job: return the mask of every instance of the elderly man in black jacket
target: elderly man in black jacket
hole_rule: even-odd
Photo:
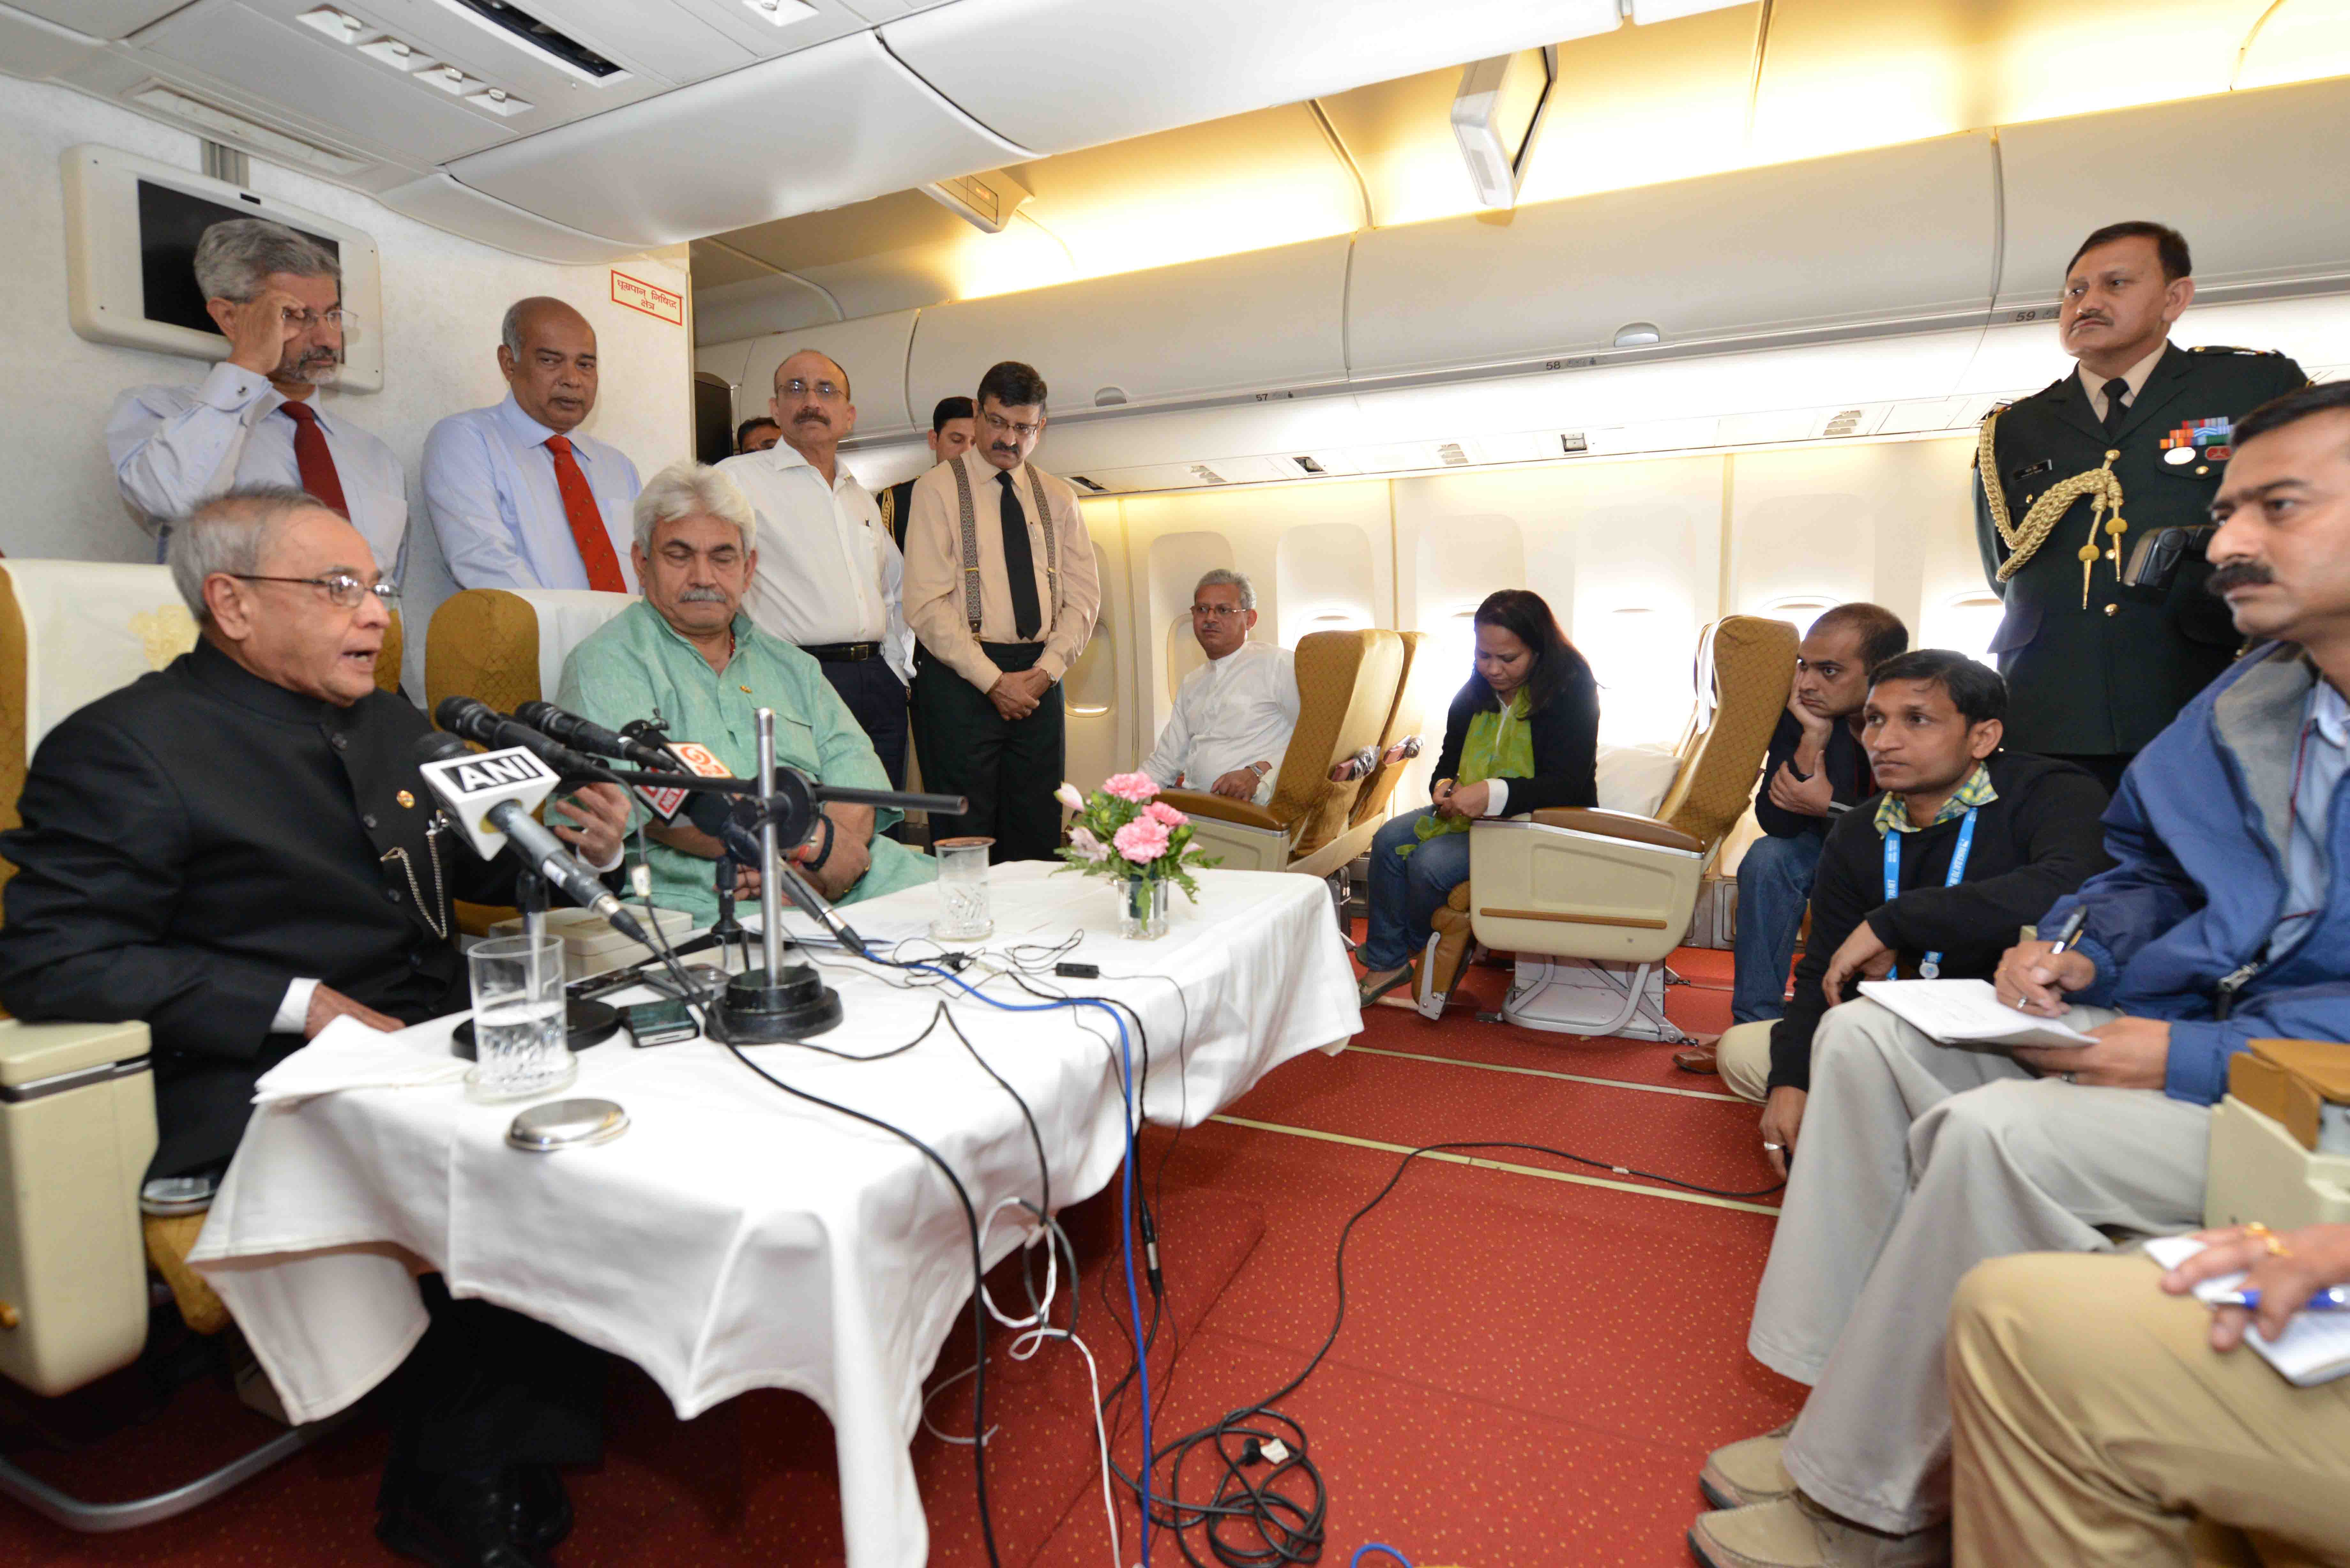
[[[26,1020],[141,1018],[152,1028],[160,1144],[151,1175],[202,1175],[221,1171],[243,1135],[255,1079],[341,1015],[388,1031],[464,1006],[466,971],[452,940],[452,897],[502,902],[511,898],[512,867],[482,863],[439,823],[412,753],[426,719],[375,681],[391,597],[364,540],[341,515],[298,490],[235,490],[173,525],[169,562],[202,631],[194,651],[72,714],[42,741],[19,800],[23,826],[0,836],[0,853],[16,866],[0,929],[0,1002]],[[528,1568],[567,1524],[569,1511],[551,1467],[597,1457],[597,1362],[564,1336],[480,1302],[452,1303],[434,1279],[426,1289],[435,1323],[412,1356],[379,1529],[387,1544],[426,1562],[481,1568]],[[556,830],[598,868],[617,867],[629,808],[620,791],[598,784],[549,812]]]

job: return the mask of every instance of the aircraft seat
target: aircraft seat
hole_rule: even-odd
[[[1410,762],[1424,747],[1425,692],[1415,688],[1415,677],[1424,680],[1427,673],[1418,661],[1427,638],[1425,633],[1403,632],[1403,664],[1393,702],[1372,763],[1360,775],[1360,788],[1343,831],[1320,848],[1294,861],[1289,870],[1326,877],[1342,874],[1355,859],[1368,850],[1372,837],[1388,819],[1393,795]]]
[[[452,694],[474,698],[504,713],[525,701],[554,699],[567,652],[636,600],[634,596],[589,590],[463,589],[440,604],[427,631],[425,678],[428,712]],[[494,923],[516,917],[512,907],[481,906],[460,901],[454,906],[458,925],[470,936],[486,936]]]
[[[1477,822],[1471,828],[1471,876],[1437,914],[1415,989],[1415,1002],[1426,1016],[1439,1017],[1467,961],[1471,941],[1519,957],[1503,1017],[1525,1027],[1586,1036],[1618,1033],[1646,1009],[1643,1027],[1662,1038],[1678,1038],[1651,995],[1650,973],[1686,934],[1703,871],[1735,826],[1755,789],[1768,743],[1791,690],[1798,639],[1784,621],[1734,615],[1713,624],[1700,639],[1696,665],[1698,699],[1671,786],[1651,815],[1579,807],[1538,811],[1527,817]]]
[[[1265,806],[1190,789],[1167,790],[1159,797],[1193,818],[1197,846],[1227,868],[1278,871],[1316,853],[1346,832],[1362,788],[1362,779],[1334,780],[1330,775],[1337,765],[1380,741],[1396,706],[1407,652],[1403,635],[1388,629],[1357,629],[1309,633],[1295,649],[1295,669],[1300,695],[1300,715],[1278,770],[1273,800]]]

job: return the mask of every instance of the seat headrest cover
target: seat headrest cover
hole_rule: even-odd
[[[1658,810],[1659,818],[1700,842],[1709,856],[1734,826],[1753,794],[1768,744],[1791,691],[1798,640],[1794,627],[1784,621],[1733,615],[1709,628],[1712,709],[1708,715],[1700,689],[1700,722],[1679,774]]]

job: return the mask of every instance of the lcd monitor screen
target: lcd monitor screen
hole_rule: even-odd
[[[218,329],[206,311],[204,298],[195,281],[192,265],[194,252],[204,231],[219,222],[258,215],[144,180],[136,182],[144,317],[151,321],[218,335]],[[339,260],[339,247],[335,240],[306,230],[301,232]]]

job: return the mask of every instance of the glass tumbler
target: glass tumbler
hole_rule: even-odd
[[[468,1096],[482,1101],[509,1100],[549,1093],[568,1086],[577,1075],[577,1062],[567,1044],[564,950],[560,939],[519,936],[486,940],[469,950],[468,958],[473,1010],[476,1064],[466,1076]]]
[[[941,839],[931,846],[939,865],[940,912],[929,928],[931,939],[943,942],[980,940],[993,932],[989,894],[989,852],[994,840],[987,836]]]

